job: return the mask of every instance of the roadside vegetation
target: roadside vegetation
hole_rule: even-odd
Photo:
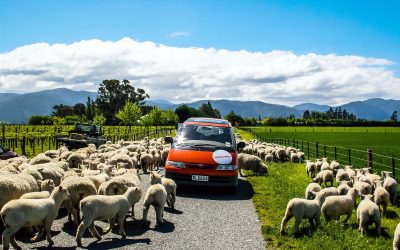
[[[391,205],[388,208],[387,217],[382,217],[382,235],[378,237],[375,233],[375,227],[371,225],[366,236],[362,236],[358,229],[358,224],[355,209],[347,224],[334,222],[326,223],[323,217],[321,217],[322,226],[316,230],[311,230],[308,220],[303,220],[300,227],[300,236],[294,237],[293,232],[294,218],[287,225],[286,230],[287,234],[284,236],[279,236],[280,224],[285,212],[286,206],[289,200],[296,197],[300,198],[304,198],[304,193],[306,188],[309,183],[309,179],[305,172],[305,164],[282,163],[268,164],[269,168],[269,175],[265,176],[251,176],[247,177],[248,181],[252,184],[254,191],[253,201],[257,212],[261,222],[261,228],[264,239],[266,240],[268,249],[287,249],[291,248],[300,249],[391,249],[394,231],[399,221],[400,209]],[[242,137],[247,140],[252,139],[251,134],[237,128],[235,131],[241,133]],[[341,221],[345,220],[343,215]]]

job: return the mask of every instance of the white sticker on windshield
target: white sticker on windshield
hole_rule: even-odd
[[[224,150],[216,150],[213,154],[212,156],[214,161],[219,164],[227,164],[231,163],[232,159],[232,157],[230,153]]]

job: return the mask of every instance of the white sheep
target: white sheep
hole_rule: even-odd
[[[351,181],[341,181],[340,180],[339,185],[337,188],[338,195],[346,195],[350,189],[352,185]]]
[[[1,218],[6,228],[3,232],[2,239],[3,237],[3,249],[9,249],[10,241],[14,248],[21,249],[15,241],[14,236],[17,231],[23,227],[30,226],[40,226],[38,232],[33,239],[33,241],[39,240],[43,234],[43,228],[46,232],[46,238],[50,246],[55,245],[51,237],[51,227],[58,214],[61,203],[69,197],[69,194],[67,190],[61,186],[59,186],[53,190],[49,198],[43,199],[23,199],[13,200],[8,203],[0,210]]]
[[[330,182],[332,187],[333,185],[334,179],[334,175],[332,171],[330,170],[321,170],[314,179],[311,180],[311,182],[316,182],[320,184],[320,186],[323,181],[325,185],[325,187],[327,187],[327,183]]]
[[[161,184],[161,180],[159,179],[158,178],[158,183],[156,184],[151,185],[147,190],[146,194],[145,195],[143,209],[143,224],[145,227],[149,223],[147,220],[147,216],[150,205],[153,205],[155,209],[156,213],[156,218],[157,224],[163,224],[164,222],[163,218],[164,206],[166,202],[167,198],[167,193],[165,187]],[[150,172],[150,176],[152,179],[152,172]]]
[[[311,160],[306,160],[306,172],[309,177],[310,178],[314,178],[316,174],[317,170],[316,164],[315,163],[310,161]]]
[[[293,163],[300,163],[300,160],[296,152],[291,152],[290,155],[290,161]]]
[[[143,173],[147,173],[147,169],[148,170],[152,171],[153,160],[153,156],[151,154],[143,153],[140,157],[140,163]]]
[[[366,195],[363,200],[362,200],[358,206],[357,211],[357,218],[359,221],[359,229],[363,235],[364,234],[365,234],[369,225],[373,223],[374,223],[376,228],[377,233],[378,237],[381,233],[381,220],[379,208],[372,200],[373,199],[372,195]]]
[[[326,198],[324,203],[322,206],[322,212],[324,216],[326,221],[328,222],[331,220],[339,220],[341,215],[347,215],[346,220],[345,218],[344,223],[348,223],[347,222],[350,218],[353,210],[358,193],[354,188],[351,188],[346,195],[330,196]]]
[[[319,192],[320,190],[321,192],[321,186],[317,183],[310,183],[307,187],[305,193],[305,197],[307,200],[311,200],[315,198],[314,194]]]
[[[20,198],[21,199],[42,199],[50,197],[50,195],[54,189],[55,187],[53,180],[48,179],[50,180],[39,181],[41,187],[40,190],[42,191],[38,192],[31,192],[23,194]]]
[[[286,211],[281,223],[280,234],[283,235],[285,234],[285,226],[288,221],[293,217],[295,217],[294,232],[296,234],[298,234],[299,228],[300,222],[301,224],[302,219],[309,219],[312,228],[314,226],[314,222],[317,227],[320,225],[321,207],[324,202],[326,197],[326,193],[322,192],[323,191],[313,194],[316,196],[314,200],[310,200],[297,198],[292,199],[287,203]]]
[[[78,226],[78,222],[80,217],[79,214],[79,202],[84,198],[90,195],[96,195],[96,188],[92,181],[89,180],[84,177],[74,176],[70,176],[63,180],[60,184],[67,189],[70,194],[70,198],[68,200],[64,201],[63,206],[67,209],[68,213],[68,220],[71,221],[71,214],[73,217],[75,226]]]
[[[395,198],[396,200],[397,192],[397,182],[394,178],[390,177],[390,173],[392,173],[387,171],[382,171],[382,175],[384,179],[383,187],[389,192],[390,196],[390,200],[392,205],[396,203]]]
[[[350,178],[348,172],[342,169],[338,169],[336,173],[336,182],[339,183],[341,181],[350,181]]]
[[[83,219],[77,230],[76,239],[78,246],[81,246],[81,239],[86,229],[89,228],[93,236],[100,240],[101,238],[94,225],[94,220],[109,220],[109,225],[105,233],[110,232],[115,223],[115,219],[118,219],[119,229],[119,233],[124,239],[126,236],[124,229],[125,218],[134,202],[141,198],[141,191],[139,187],[129,187],[123,195],[103,196],[105,195],[92,195],[85,198],[80,201],[80,210],[81,210]]]
[[[172,208],[174,211],[174,206],[176,199],[176,192],[177,186],[175,182],[171,179],[163,177],[158,173],[154,171],[152,171],[151,179],[150,183],[151,185],[155,184],[160,183],[160,180],[158,179],[161,179],[161,184],[165,187],[167,194],[167,198],[166,202],[168,206]]]
[[[261,174],[267,174],[268,172],[268,167],[262,161],[258,156],[251,155],[243,153],[239,153],[238,156],[238,162],[239,172],[241,176],[244,176],[242,172],[242,170],[251,170],[254,172],[252,173]]]
[[[400,248],[400,223],[398,223],[395,230],[394,234],[393,243],[393,250],[399,250]]]
[[[382,182],[379,181],[374,183],[375,184],[374,199],[375,204],[378,205],[379,209],[382,205],[383,211],[383,215],[387,216],[386,215],[387,207],[389,204],[390,199],[390,195],[388,191],[382,186]]]

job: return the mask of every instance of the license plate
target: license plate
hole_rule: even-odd
[[[195,181],[208,182],[208,176],[196,175],[192,175],[192,181]]]

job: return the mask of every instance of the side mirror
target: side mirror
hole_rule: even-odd
[[[166,136],[164,139],[166,143],[168,143],[172,144],[173,142],[173,137],[169,136]]]
[[[245,142],[241,141],[240,140],[237,144],[237,148],[238,150],[245,147]]]

